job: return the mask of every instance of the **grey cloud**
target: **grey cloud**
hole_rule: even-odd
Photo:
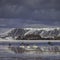
[[[53,21],[54,22],[54,21],[59,21],[60,22],[59,18],[60,19],[60,0],[0,0],[0,18],[20,18],[20,19],[25,19],[24,21],[26,21],[26,18],[28,21],[29,22],[29,19],[31,21],[33,20],[33,23],[35,22],[36,23],[36,20],[37,22],[41,21],[40,22],[46,22],[46,23],[49,21],[50,21],[50,22]],[[7,21],[7,20],[6,21]],[[37,21],[38,20],[38,21]],[[13,23],[12,24],[13,24]]]
[[[22,17],[26,16],[27,17],[27,16],[31,16],[33,11],[34,12],[35,8],[36,10],[42,10],[43,9],[43,10],[46,10],[49,11],[49,9],[55,9],[55,10],[60,10],[60,1],[59,0],[0,0],[0,13],[2,13],[0,14],[0,17],[19,17],[19,16],[22,16]],[[26,15],[28,15],[26,16]],[[49,13],[49,12],[48,12]],[[46,14],[46,13],[45,13]]]

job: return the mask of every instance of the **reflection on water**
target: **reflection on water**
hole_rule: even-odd
[[[60,46],[54,46],[56,45],[52,46],[54,45],[50,46],[52,45],[46,46],[39,46],[34,45],[30,46],[17,46],[19,47],[15,46],[0,46],[0,60],[60,60]]]
[[[37,57],[29,58],[19,58],[13,57],[11,58],[0,58],[0,60],[60,60],[59,58],[45,58],[39,57],[35,58]]]
[[[48,55],[53,54],[54,55],[55,54],[56,55],[60,55],[60,47],[58,46],[24,46],[14,47],[10,46],[9,48],[8,46],[8,49],[15,53],[20,54],[24,54],[22,53],[29,54],[41,54],[46,55],[44,54]]]

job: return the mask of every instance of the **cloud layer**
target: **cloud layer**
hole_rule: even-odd
[[[58,22],[60,22],[60,0],[0,0],[0,18],[19,18],[22,19],[24,21],[25,20],[26,22],[28,21],[34,20],[31,23],[34,21],[35,22],[38,20],[37,24],[39,22],[46,22],[46,23],[49,23],[50,22],[51,23],[51,21],[54,22],[56,24],[56,23],[58,24]],[[26,19],[28,20],[26,21]],[[6,22],[8,22],[8,20]],[[24,22],[21,22],[24,23]],[[1,19],[0,19],[1,20]],[[5,20],[4,20],[5,21]],[[2,22],[3,22],[3,21]],[[1,24],[2,24],[2,23]],[[12,24],[13,24],[13,23]]]
[[[5,18],[3,17],[12,18],[31,18],[36,19],[45,18],[43,19],[47,18],[51,18],[54,19],[59,18],[60,12],[60,0],[0,0],[0,17]]]

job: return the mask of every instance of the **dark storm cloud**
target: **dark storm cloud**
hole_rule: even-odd
[[[19,18],[18,20],[18,22],[15,20],[16,24],[19,23],[20,22],[25,23],[23,22],[31,23],[39,23],[43,22],[47,24],[52,23],[53,24],[59,24],[60,20],[60,0],[0,0],[0,18],[15,18]],[[12,24],[16,25],[15,24],[11,22],[9,24],[9,20],[8,19],[6,20],[7,19],[3,20],[5,19],[0,19],[1,24],[0,22],[0,24],[4,25],[5,23],[7,25],[12,23]],[[19,21],[19,19],[20,19],[22,20]],[[14,19],[13,20],[14,23]],[[11,19],[10,21],[12,21]],[[25,19],[25,20],[24,21],[24,19]],[[27,20],[26,21],[26,19],[27,19]],[[37,22],[37,20],[38,20],[38,21]],[[31,21],[32,21],[33,22],[31,22]],[[52,21],[53,22],[51,22],[51,21]]]

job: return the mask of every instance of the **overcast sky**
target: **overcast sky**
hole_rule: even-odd
[[[14,26],[22,24],[20,25],[24,24],[28,24],[26,23],[31,24],[31,23],[34,24],[43,24],[56,25],[60,25],[60,0],[0,0],[0,26],[8,26],[6,25],[10,26],[14,25]]]

